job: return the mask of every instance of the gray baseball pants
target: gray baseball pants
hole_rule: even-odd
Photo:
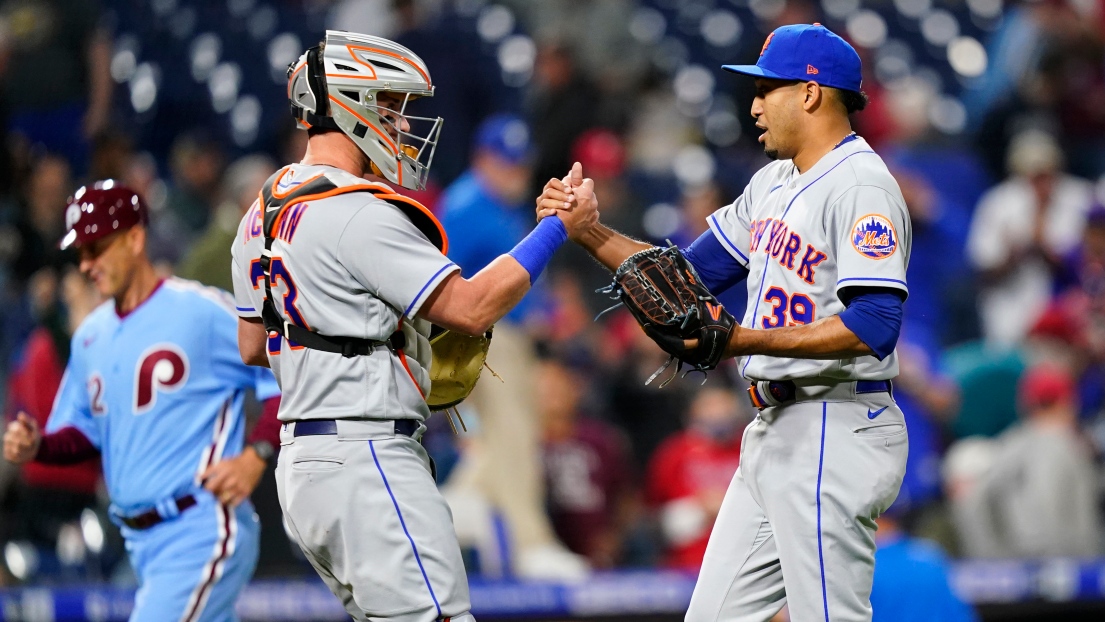
[[[395,433],[392,421],[338,420],[338,434],[293,437],[291,423],[282,427],[280,452],[276,473],[279,497],[288,531],[332,592],[337,596],[355,621],[390,620],[405,622],[472,622],[467,580],[449,509],[436,486],[425,449],[414,439]]]
[[[687,622],[767,622],[786,604],[794,622],[859,622],[872,620],[870,597],[874,567],[876,518],[895,500],[904,475],[908,443],[903,415],[887,392],[855,396],[853,383],[805,392],[797,403],[763,409],[745,431],[739,468],[731,483],[716,520],[686,618]]]

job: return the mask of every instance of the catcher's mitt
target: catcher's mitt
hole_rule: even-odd
[[[674,361],[679,360],[676,374],[685,362],[696,371],[704,372],[714,369],[722,359],[728,342],[737,322],[702,283],[695,270],[675,245],[665,248],[654,247],[634,254],[625,260],[616,271],[613,284],[603,291],[615,294],[634,316],[647,334],[664,350],[672,356],[648,381],[647,385]],[[697,345],[689,349],[685,341],[697,338]]]
[[[467,398],[475,386],[485,365],[492,335],[491,328],[482,336],[471,336],[443,329],[435,325],[432,329],[430,341],[432,352],[432,362],[430,370],[431,382],[431,390],[426,400],[431,411],[447,410],[454,407]]]

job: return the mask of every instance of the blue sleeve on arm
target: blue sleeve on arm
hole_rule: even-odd
[[[742,265],[725,249],[712,231],[707,230],[689,246],[681,250],[684,255],[696,270],[705,285],[715,296],[743,280],[748,276],[749,272],[747,268]]]
[[[864,289],[845,302],[847,308],[840,314],[840,318],[847,328],[853,332],[862,342],[872,349],[874,355],[881,361],[893,352],[900,333],[903,311],[903,301],[900,294],[882,290]]]

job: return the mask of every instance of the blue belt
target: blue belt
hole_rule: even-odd
[[[874,381],[864,380],[856,381],[856,394],[877,393],[885,392],[892,394],[892,382],[889,380],[880,380]]]
[[[337,425],[337,420],[331,419],[311,419],[292,422],[293,426],[293,437],[324,435],[334,435],[338,434]],[[395,434],[409,437],[413,437],[420,427],[420,423],[413,419],[401,419],[393,421]]]
[[[797,388],[792,380],[767,382],[766,387],[761,383],[753,383],[748,390],[749,398],[753,406],[759,409],[763,409],[773,404],[788,404],[796,400]],[[855,394],[888,393],[893,395],[893,388],[891,380],[860,380],[855,382]],[[765,400],[765,395],[761,393],[761,389],[766,389],[771,398]]]

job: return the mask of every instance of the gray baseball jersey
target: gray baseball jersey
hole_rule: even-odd
[[[788,603],[792,620],[871,620],[870,596],[874,565],[874,521],[896,498],[904,473],[908,445],[903,415],[882,381],[897,375],[897,358],[894,353],[880,361],[874,355],[837,360],[796,359],[755,355],[739,360],[741,374],[751,380],[794,380],[797,401],[764,408],[745,431],[739,467],[719,510],[687,616],[688,622],[764,622]],[[748,268],[748,308],[741,326],[758,330],[806,324],[844,311],[840,290],[850,286],[892,288],[905,292],[911,233],[909,220],[900,190],[884,164],[863,139],[846,140],[801,175],[791,161],[773,162],[755,175],[740,198],[709,217],[709,227],[737,261]]]
[[[428,372],[432,356],[428,341],[430,322],[415,318],[422,305],[445,277],[459,269],[399,209],[367,192],[354,192],[305,201],[289,207],[279,226],[272,250],[271,282],[277,310],[293,322],[324,335],[385,340],[400,326],[408,342],[402,357],[382,347],[368,355],[346,358],[340,354],[293,346],[280,338],[269,339],[269,362],[285,396],[280,409],[280,419],[425,419],[429,413],[423,396],[430,391]],[[232,251],[235,297],[239,316],[259,319],[264,295],[263,275],[259,261],[263,247],[261,203],[257,202],[242,219]],[[274,180],[276,193],[284,192],[322,174],[339,187],[367,186],[367,181],[332,167],[295,164],[285,168]]]
[[[842,312],[845,307],[837,295],[843,288],[857,286],[894,288],[907,292],[906,275],[911,243],[910,221],[900,189],[882,160],[861,137],[840,146],[801,175],[790,160],[773,162],[756,173],[739,199],[708,217],[709,226],[733,257],[749,269],[747,310],[741,325],[746,328],[763,329],[806,324]],[[741,358],[739,370],[748,379],[777,380],[818,377],[872,380],[893,378],[899,373],[896,353],[880,361],[874,355],[838,360],[795,359],[757,355]]]

